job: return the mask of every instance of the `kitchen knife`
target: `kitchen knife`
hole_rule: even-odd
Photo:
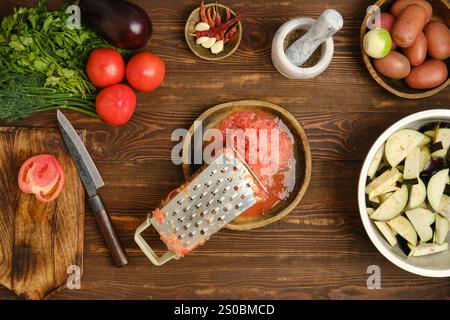
[[[61,133],[67,149],[73,160],[85,188],[88,198],[88,202],[93,212],[116,266],[121,267],[128,264],[128,259],[118,236],[105,209],[101,197],[97,194],[97,190],[105,185],[92,159],[82,141],[73,127],[61,111],[57,110],[57,117]]]

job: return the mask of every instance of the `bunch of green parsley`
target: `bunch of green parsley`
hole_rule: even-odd
[[[77,29],[70,29],[67,22],[70,17],[65,8],[58,11],[48,11],[46,0],[40,0],[35,8],[21,7],[14,10],[13,14],[2,19],[0,25],[0,88],[0,120],[16,120],[27,116],[32,113],[57,107],[58,102],[62,108],[69,107],[90,114],[96,113],[93,104],[93,94],[96,89],[87,77],[84,71],[85,64],[89,54],[94,49],[100,47],[112,47],[103,39],[94,32],[84,27]],[[67,97],[76,99],[77,103],[67,100],[65,104],[58,98]],[[26,99],[21,98],[21,94],[28,94]]]

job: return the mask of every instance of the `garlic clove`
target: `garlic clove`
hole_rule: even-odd
[[[196,39],[196,44],[199,45],[200,45],[211,38],[208,37],[200,37]]]
[[[221,41],[217,41],[211,48],[211,52],[214,54],[217,54],[223,51],[224,49],[224,42],[223,40],[219,40]]]
[[[210,38],[201,44],[203,47],[208,49],[212,47],[216,42],[216,38]]]
[[[209,24],[208,24],[204,22],[202,22],[198,23],[195,27],[195,30],[198,31],[208,31],[210,28]]]

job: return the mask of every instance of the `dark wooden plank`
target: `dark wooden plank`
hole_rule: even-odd
[[[170,161],[171,150],[179,141],[171,141],[172,132],[179,128],[188,129],[199,115],[209,107],[198,106],[197,111],[191,110],[170,111],[164,110],[150,113],[138,111],[133,120],[125,126],[112,128],[98,121],[93,121],[88,118],[67,111],[69,119],[73,122],[75,127],[87,130],[87,146],[95,161],[138,161],[159,159]],[[337,112],[303,112],[301,104],[287,108],[298,120],[304,127],[310,142],[312,152],[314,159],[327,160],[363,160],[372,144],[381,133],[396,121],[411,113],[409,112]],[[33,121],[20,123],[25,125],[30,122],[33,126],[44,127],[57,125],[55,118],[42,118],[34,116]]]

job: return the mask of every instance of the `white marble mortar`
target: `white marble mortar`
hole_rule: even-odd
[[[304,68],[298,67],[289,61],[284,51],[284,41],[287,35],[292,31],[300,29],[308,29],[317,20],[307,17],[298,17],[287,22],[280,27],[276,33],[272,42],[272,50],[271,55],[273,64],[281,74],[290,79],[310,79],[317,76],[327,69],[332,60],[334,52],[334,43],[332,37],[328,38],[321,46],[321,57],[316,65],[308,68]]]

